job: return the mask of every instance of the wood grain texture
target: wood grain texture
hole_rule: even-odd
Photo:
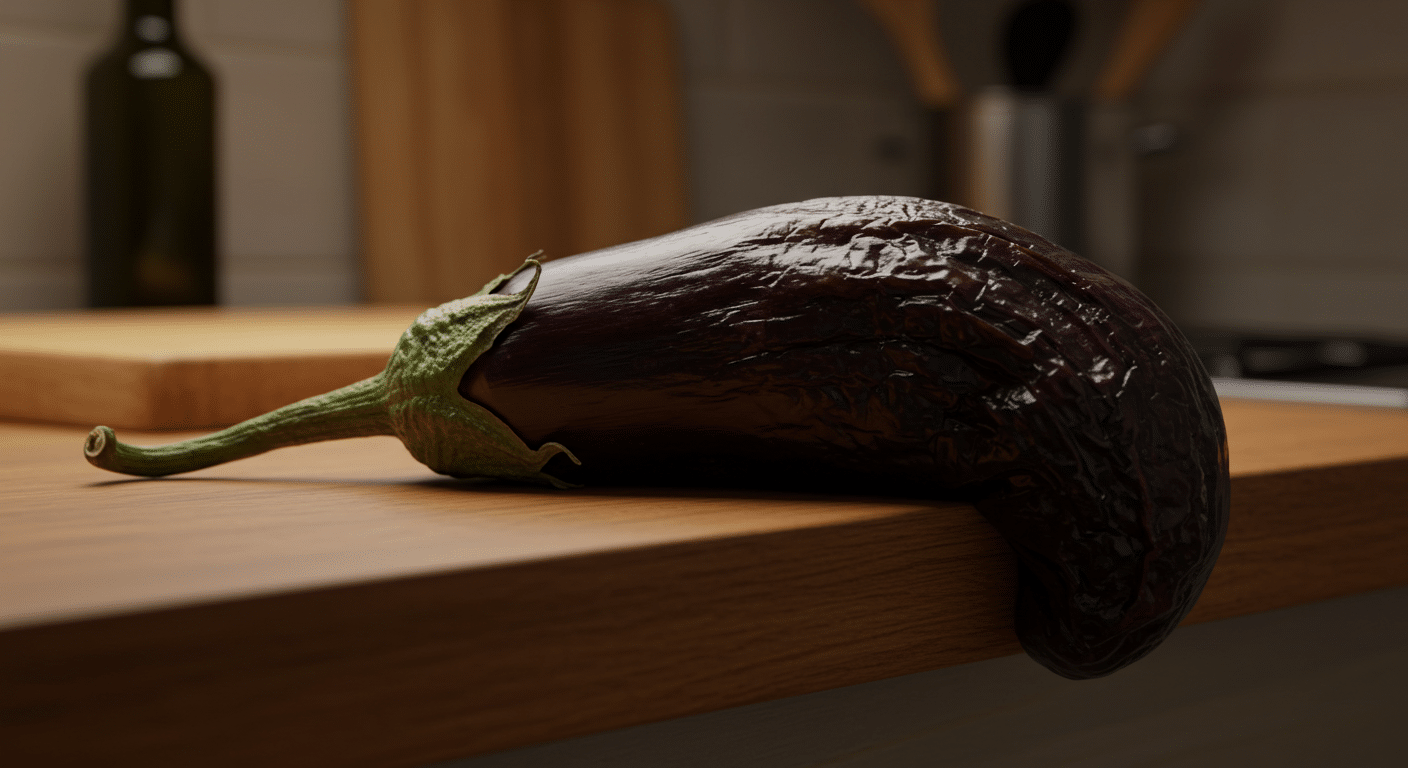
[[[1234,479],[1232,495],[1233,508],[1227,543],[1202,598],[1186,621],[1192,623],[1235,616],[1380,589],[1408,583],[1408,456],[1368,463],[1240,476]]]
[[[103,424],[122,429],[187,429],[225,426],[375,374],[382,369],[399,336],[422,310],[415,306],[306,308],[302,309],[190,309],[81,312],[0,316],[0,418],[88,426]]]
[[[81,430],[11,425],[0,429],[0,741],[25,763],[80,764],[111,754],[140,756],[143,764],[409,765],[578,735],[1016,653],[1010,622],[1014,563],[1004,544],[970,507],[945,503],[741,493],[597,489],[558,493],[435,479],[388,437],[304,446],[165,481],[112,479],[80,461]],[[1223,556],[1190,622],[1221,618],[1408,582],[1408,414],[1392,411],[1225,401],[1233,455],[1233,524]],[[1332,436],[1330,450],[1316,451],[1317,436]]]
[[[1408,438],[1408,411],[1370,407],[1335,406],[1247,400],[1223,400],[1223,412],[1229,436],[1230,468],[1234,476],[1275,473],[1348,464],[1367,464],[1399,457]]]
[[[664,3],[654,0],[349,0],[367,293],[370,300],[438,303],[468,294],[538,250],[553,258],[673,231],[687,224],[682,109],[673,22]]]
[[[1408,746],[1402,737],[1408,701],[1408,590],[1407,586],[1181,629],[1156,653],[1116,675],[1090,681],[1068,681],[1017,655],[717,712],[438,764],[435,768],[535,768],[561,766],[668,768],[1023,768],[1030,765],[1089,768],[1319,768],[1344,765],[1359,768],[1399,768],[1408,763]]]
[[[1227,543],[1202,598],[1186,621],[1195,623],[1337,597],[1408,583],[1408,412],[1399,410],[1231,400],[1223,402],[1233,476],[1232,509]]]
[[[146,764],[180,763],[213,744],[216,764],[386,765],[409,764],[787,695],[1016,651],[1009,620],[1013,563],[1005,546],[968,506],[929,503],[743,494],[604,491],[558,493],[480,486],[435,479],[388,437],[306,446],[163,482],[113,480],[80,463],[78,430],[12,426],[5,429],[0,479],[6,490],[0,558],[6,565],[0,604],[0,737],[12,754],[63,764],[100,750],[143,755]]]
[[[412,140],[425,118],[419,111],[425,100],[420,87],[420,48],[409,2],[348,2],[347,7],[351,72],[353,76],[357,163],[359,175],[361,236],[364,298],[385,301],[397,296],[418,297],[432,268],[431,249],[423,219],[423,192],[427,167],[423,145]]]

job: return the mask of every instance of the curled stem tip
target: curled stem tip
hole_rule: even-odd
[[[187,472],[251,456],[281,447],[349,437],[394,434],[386,411],[384,387],[377,376],[325,394],[303,400],[250,419],[218,432],[169,445],[145,447],[121,443],[111,428],[104,426],[95,427],[84,441],[84,457],[94,466],[118,473],[152,477]]]

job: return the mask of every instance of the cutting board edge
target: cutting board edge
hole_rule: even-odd
[[[224,427],[302,399],[327,392],[379,373],[384,367],[390,351],[229,357],[201,358],[181,356],[143,358],[66,355],[8,350],[0,353],[0,365],[6,372],[0,379],[0,419],[85,426],[105,425],[118,429],[149,430],[194,430]]]

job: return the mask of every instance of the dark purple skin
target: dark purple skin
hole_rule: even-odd
[[[548,262],[523,314],[465,376],[460,393],[495,412],[531,446],[555,440],[576,453],[580,468],[558,456],[546,470],[570,482],[603,485],[745,486],[913,495],[970,500],[1013,547],[1020,566],[1015,628],[1028,654],[1060,675],[1079,679],[1106,675],[1147,654],[1169,634],[1196,601],[1222,545],[1228,520],[1229,486],[1225,430],[1212,384],[1186,340],[1163,313],[1129,284],[1031,232],[964,208],[913,197],[825,198],[751,211],[653,239]],[[498,291],[519,291],[528,281],[522,274]]]

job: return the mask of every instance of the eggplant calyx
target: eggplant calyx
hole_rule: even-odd
[[[550,442],[531,450],[511,428],[488,410],[462,397],[456,389],[469,365],[492,346],[498,334],[520,314],[537,285],[542,265],[531,257],[515,272],[497,277],[476,294],[425,311],[401,337],[384,371],[373,377],[257,416],[218,432],[169,445],[145,447],[122,444],[109,426],[94,427],[84,442],[84,455],[91,464],[117,473],[153,477],[188,472],[290,446],[326,440],[379,435],[396,435],[416,459],[438,473],[459,477],[487,477],[568,488],[572,486],[542,471],[543,465],[560,452],[574,462],[581,463],[566,447]],[[515,294],[498,295],[491,292],[512,277],[530,268],[536,271],[528,287]]]
[[[572,486],[542,471],[543,466],[559,452],[580,465],[580,461],[563,445],[551,441],[533,450],[505,423],[485,408],[461,396],[457,387],[470,365],[492,346],[499,333],[519,316],[536,288],[541,272],[541,263],[530,257],[518,270],[495,279],[474,295],[427,310],[403,334],[382,375],[385,380],[388,412],[395,431],[412,455],[436,472],[457,477],[488,477],[568,488]],[[529,284],[519,293],[493,295],[492,291],[524,270],[535,270]]]

